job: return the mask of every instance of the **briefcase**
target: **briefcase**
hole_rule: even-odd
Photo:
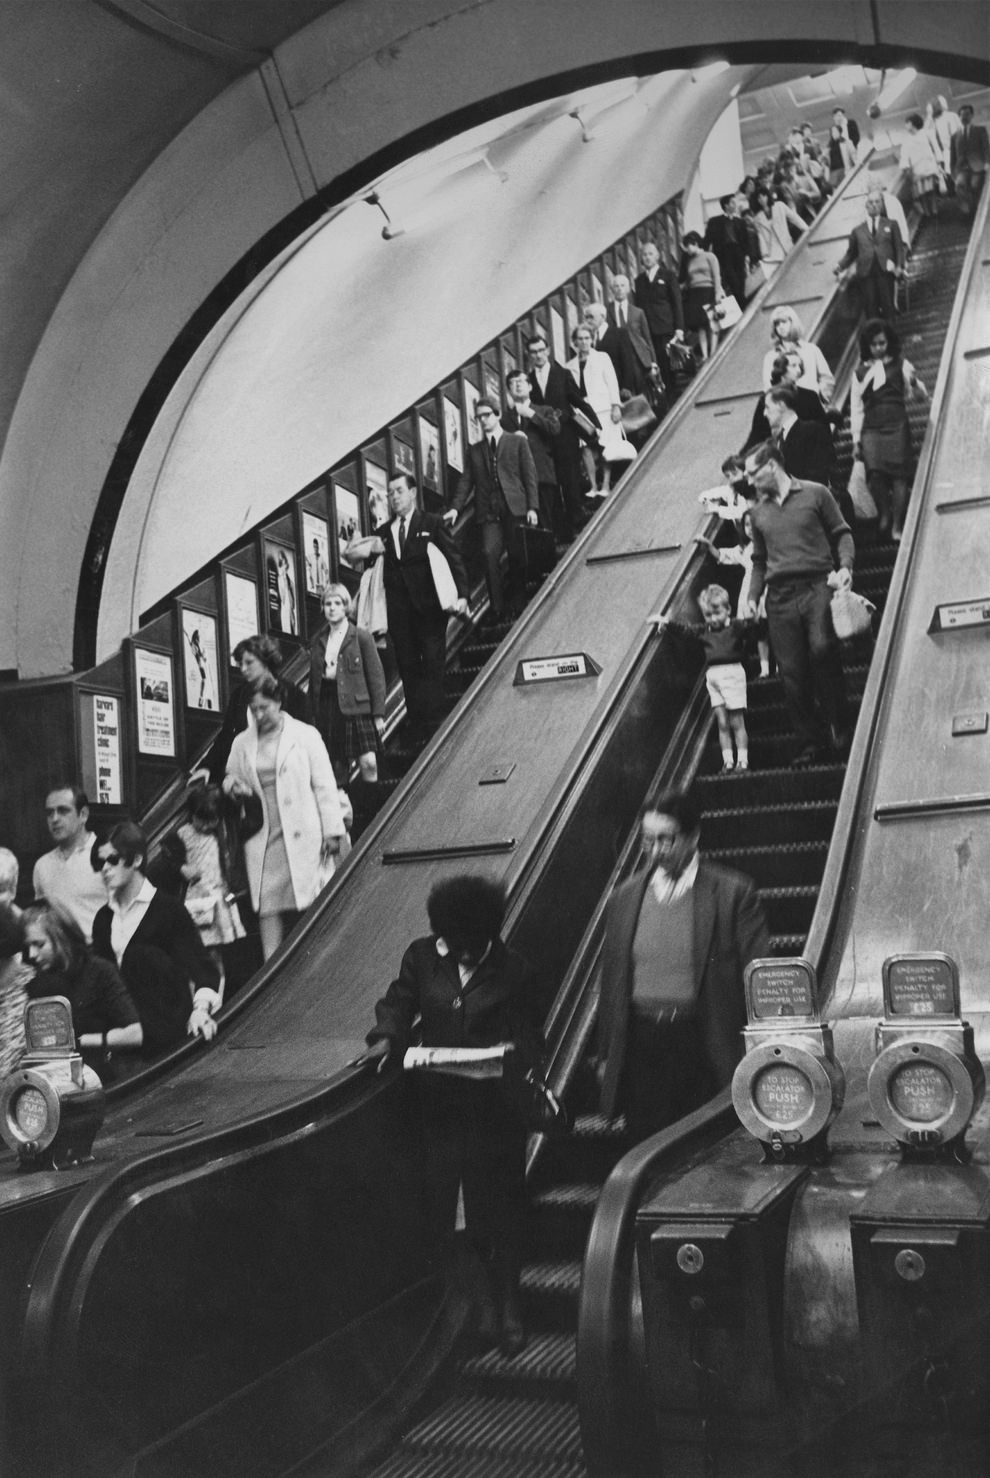
[[[526,581],[535,580],[549,572],[556,562],[556,546],[553,531],[542,526],[524,525],[520,526],[519,534]]]

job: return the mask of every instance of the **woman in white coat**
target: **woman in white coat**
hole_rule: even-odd
[[[228,759],[224,790],[234,797],[254,794],[262,800],[265,819],[260,830],[244,842],[245,861],[253,905],[258,914],[263,958],[268,959],[300,911],[313,902],[321,886],[321,869],[329,870],[346,834],[344,817],[327,750],[317,730],[282,711],[280,683],[270,677],[261,681],[249,700],[255,724],[235,737]]]
[[[602,488],[598,491],[593,469],[589,468],[591,487],[590,498],[605,497],[611,485],[611,463],[623,460],[625,439],[622,430],[620,388],[612,360],[608,354],[593,347],[592,331],[587,325],[580,325],[572,332],[571,343],[576,352],[574,357],[566,362],[565,368],[569,371],[582,396],[596,413],[601,424],[599,439],[604,468]]]

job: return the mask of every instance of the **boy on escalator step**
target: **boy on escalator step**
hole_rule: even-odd
[[[655,617],[658,633],[668,629],[700,643],[704,654],[707,686],[717,726],[724,772],[749,770],[748,737],[745,718],[747,702],[747,681],[744,663],[747,637],[756,628],[753,619],[732,618],[730,597],[723,587],[712,583],[699,595],[699,603],[704,619],[703,623],[683,623],[664,616]]]

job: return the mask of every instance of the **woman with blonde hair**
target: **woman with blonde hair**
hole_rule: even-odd
[[[782,305],[774,308],[771,317],[771,347],[764,356],[762,377],[764,391],[771,388],[774,363],[780,353],[794,350],[800,354],[805,371],[797,383],[802,387],[817,391],[824,405],[829,405],[834,387],[834,377],[824,355],[817,345],[806,339],[802,322],[793,307]]]

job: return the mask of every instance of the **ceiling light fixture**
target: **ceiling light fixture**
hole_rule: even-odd
[[[368,204],[378,208],[384,217],[386,223],[381,232],[382,237],[386,242],[404,234],[404,229],[394,225],[377,192],[373,192],[364,198]]]

